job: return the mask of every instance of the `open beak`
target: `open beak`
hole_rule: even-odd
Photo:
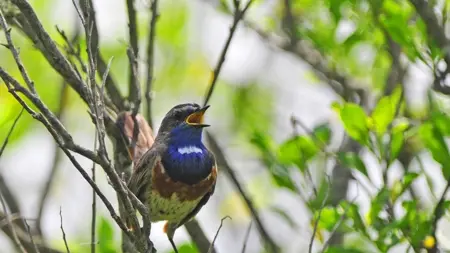
[[[211,126],[207,124],[203,124],[204,115],[206,111],[210,106],[208,105],[206,106],[205,106],[199,110],[193,113],[186,118],[186,122],[188,125],[200,127],[206,127]]]

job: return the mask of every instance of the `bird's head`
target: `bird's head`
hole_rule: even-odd
[[[169,139],[176,140],[183,142],[196,141],[201,141],[202,128],[210,126],[203,123],[204,114],[209,107],[209,106],[200,107],[200,105],[193,103],[187,103],[185,104],[181,104],[174,107],[166,114],[162,122],[159,130],[158,135],[168,137]]]

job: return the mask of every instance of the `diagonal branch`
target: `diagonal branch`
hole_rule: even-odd
[[[113,174],[114,170],[102,159],[98,157],[92,152],[80,147],[73,143],[72,138],[65,130],[64,128],[58,128],[61,126],[56,126],[53,124],[57,119],[40,100],[33,96],[14,79],[0,67],[0,76],[5,83],[9,91],[12,95],[32,117],[41,122],[45,126],[59,146],[83,177],[96,192],[107,208],[111,216],[119,226],[131,238],[135,237],[130,233],[121,219],[116,213],[112,205],[107,198],[89,176],[71,153],[70,153],[69,148],[83,155],[96,162],[101,164],[108,176]],[[33,102],[33,104],[43,113],[38,113],[31,109],[17,93],[17,91],[22,93]],[[116,180],[113,182],[117,185],[123,185],[116,173]],[[64,134],[60,132],[64,130]]]
[[[245,14],[254,0],[249,0],[242,10],[239,5],[240,1],[234,1],[234,8],[233,22],[230,29],[229,35],[222,50],[217,64],[212,74],[212,80],[208,90],[205,96],[204,102],[204,106],[208,105],[209,100],[212,95],[222,67],[225,61],[226,55],[236,30],[239,23],[244,17]]]
[[[212,153],[214,153],[217,160],[217,163],[225,172],[241,195],[250,211],[251,214],[256,224],[258,230],[263,240],[267,245],[271,251],[269,252],[279,252],[279,248],[269,234],[267,229],[263,224],[255,207],[251,199],[245,191],[238,179],[234,171],[230,166],[223,152],[214,137],[208,132],[206,132],[207,139]]]
[[[8,132],[2,145],[0,148],[0,159],[9,141],[9,139],[11,136],[15,128],[17,123],[21,117],[23,113],[23,108],[22,108],[18,115],[15,119],[9,131]]]
[[[27,252],[19,239],[19,238],[15,229],[15,227],[13,221],[8,213],[8,209],[4,200],[2,196],[2,194],[0,194],[0,203],[3,209],[5,214],[5,218],[7,223],[11,230],[12,236],[13,241],[21,252],[25,253]]]
[[[58,168],[62,157],[62,153],[56,144],[55,146],[55,150],[51,169],[46,181],[39,201],[39,205],[36,224],[37,224],[37,230],[41,236],[43,236],[42,229],[42,219],[45,206],[46,202],[48,196]],[[60,94],[60,102],[59,100],[60,107],[56,115],[57,118],[60,119],[67,103],[65,101],[67,97],[67,84],[63,83]]]
[[[24,0],[10,0],[21,10],[21,15],[15,18],[23,28],[27,28],[27,33],[47,60],[58,73],[63,76],[66,81],[70,84],[83,100],[87,101],[87,93],[85,84],[78,76],[76,72],[69,62],[58,49],[56,44],[45,30],[35,12],[28,1]]]
[[[211,246],[212,248],[210,253],[217,253],[216,249],[212,246],[212,244],[208,239],[197,220],[195,218],[188,222],[184,225],[191,239],[194,243],[199,251],[202,252],[208,252]]]

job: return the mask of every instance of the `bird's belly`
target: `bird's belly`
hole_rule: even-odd
[[[152,191],[150,202],[150,218],[152,222],[167,220],[167,221],[176,222],[180,221],[188,215],[197,205],[201,199],[201,197],[197,199],[193,200],[185,200],[181,201],[175,192],[170,198],[166,198],[162,196],[154,191]]]

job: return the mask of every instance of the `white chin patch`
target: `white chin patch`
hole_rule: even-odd
[[[202,149],[198,148],[200,147],[192,146],[186,146],[178,148],[178,153],[183,154],[199,153],[203,153]]]

